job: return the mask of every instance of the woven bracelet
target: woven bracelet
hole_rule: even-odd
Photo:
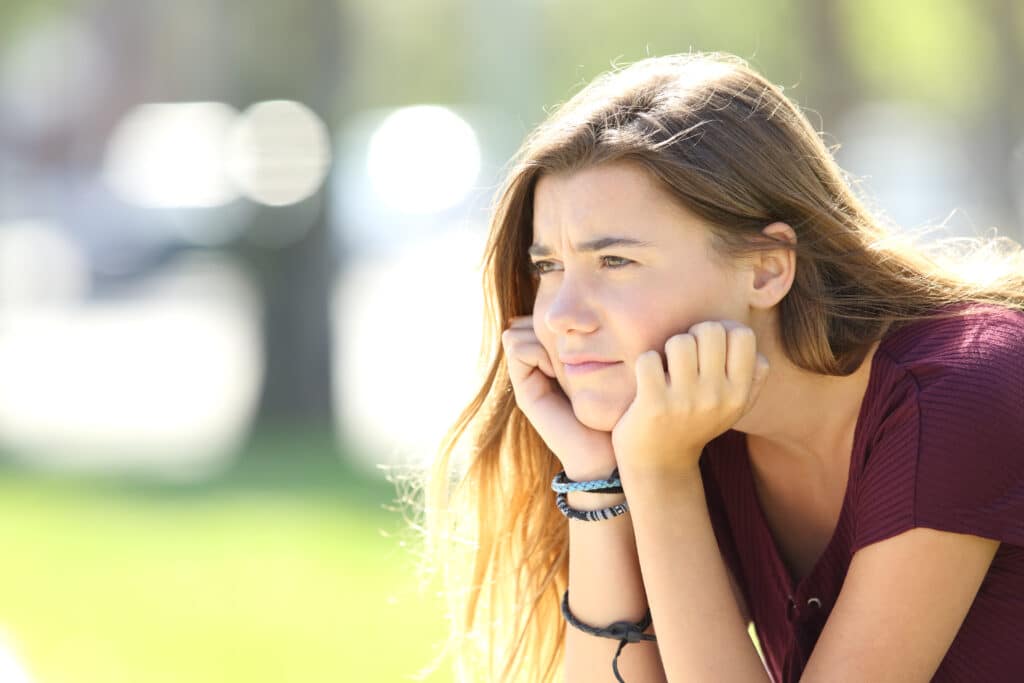
[[[612,506],[595,510],[579,510],[569,506],[566,493],[563,492],[556,495],[556,505],[561,513],[568,518],[583,521],[601,521],[622,515],[629,510],[628,501],[624,501]]]
[[[551,484],[551,489],[557,493],[567,493],[573,491],[579,491],[609,493],[623,493],[617,467],[607,479],[584,481],[569,480],[564,470],[555,475]]]
[[[561,607],[562,615],[569,624],[575,628],[591,635],[609,638],[620,641],[612,662],[613,673],[619,683],[625,683],[617,667],[617,661],[620,654],[625,645],[632,642],[649,641],[656,642],[656,635],[643,633],[652,623],[651,614],[649,608],[641,622],[634,623],[623,621],[616,622],[605,628],[601,629],[585,624],[577,619],[570,611],[568,601],[568,590],[566,590],[563,598]]]

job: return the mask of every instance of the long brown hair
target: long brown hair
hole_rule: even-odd
[[[649,58],[602,74],[567,102],[530,134],[515,157],[493,207],[490,234],[483,261],[486,319],[481,359],[487,369],[483,384],[444,439],[425,488],[427,555],[443,573],[457,669],[465,680],[554,681],[559,674],[565,632],[558,604],[568,578],[568,531],[547,486],[561,466],[516,406],[499,339],[510,318],[531,313],[536,289],[525,252],[532,241],[533,191],[541,174],[569,172],[619,159],[638,162],[685,207],[708,223],[716,258],[737,259],[763,248],[793,248],[796,254],[796,275],[790,291],[777,307],[784,352],[799,367],[825,375],[846,375],[857,369],[869,347],[887,331],[915,320],[959,314],[970,309],[950,304],[977,302],[1024,309],[1024,260],[1019,245],[1006,238],[937,241],[926,247],[886,226],[869,212],[819,136],[795,104],[739,58],[719,54],[690,54]],[[767,239],[760,230],[776,220],[790,224],[798,238],[794,246]]]

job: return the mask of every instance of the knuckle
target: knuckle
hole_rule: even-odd
[[[733,329],[729,333],[729,335],[732,340],[751,340],[755,339],[755,333],[750,327],[738,327]]]
[[[646,351],[638,356],[635,363],[635,371],[645,375],[652,373],[656,367],[661,368],[661,360],[656,356],[656,352]]]
[[[666,344],[666,348],[681,349],[687,348],[695,342],[694,337],[688,333],[674,335],[667,340]]]
[[[717,329],[722,329],[721,323],[717,321],[702,321],[692,326],[689,330],[689,333],[694,335],[705,334],[713,331]]]

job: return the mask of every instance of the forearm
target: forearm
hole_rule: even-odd
[[[569,605],[574,616],[584,623],[602,628],[618,621],[639,622],[646,613],[647,603],[638,560],[630,513],[599,522],[569,521]],[[567,625],[565,657],[565,682],[570,683],[614,681],[611,663],[620,642],[611,639],[590,635]],[[626,645],[618,660],[619,669],[627,683],[652,683],[666,681],[656,643],[645,641]],[[625,498],[622,494],[603,494],[575,492],[568,494],[569,505],[578,509],[595,509],[617,504]]]
[[[715,538],[708,511],[699,469],[672,477],[629,471],[619,471],[630,505],[638,560],[657,633],[662,662],[668,681],[714,680],[731,681],[769,681],[763,665],[753,645],[729,582],[728,574]]]

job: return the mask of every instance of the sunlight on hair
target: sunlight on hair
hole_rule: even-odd
[[[421,105],[396,110],[381,123],[370,139],[367,163],[367,170],[375,195],[390,207],[406,213],[433,213],[455,206],[465,198],[480,172],[481,153],[476,134],[468,123],[447,107]]]
[[[236,111],[227,104],[216,102],[141,104],[128,113],[118,124],[109,141],[103,166],[103,176],[108,185],[125,201],[139,206],[157,208],[189,207],[196,208],[221,206],[237,198],[237,193],[225,172],[224,153],[226,137],[236,118]]]
[[[725,63],[718,61],[712,61],[704,59],[695,59],[687,56],[688,66],[680,72],[679,81],[681,88],[691,88],[707,82],[713,82],[726,76],[735,70],[734,64],[737,60],[732,63]]]
[[[326,125],[311,109],[296,101],[283,101],[258,102],[243,113],[229,134],[227,145],[227,173],[242,193],[253,201],[272,206],[282,206],[296,203],[309,197],[321,187],[331,162],[330,139]]]
[[[1024,272],[1024,253],[1016,242],[1006,236],[998,236],[993,228],[993,236],[981,238],[957,237],[943,239],[936,242],[935,247],[942,249],[935,259],[965,281],[973,285],[984,286],[992,285],[1008,277]]]

